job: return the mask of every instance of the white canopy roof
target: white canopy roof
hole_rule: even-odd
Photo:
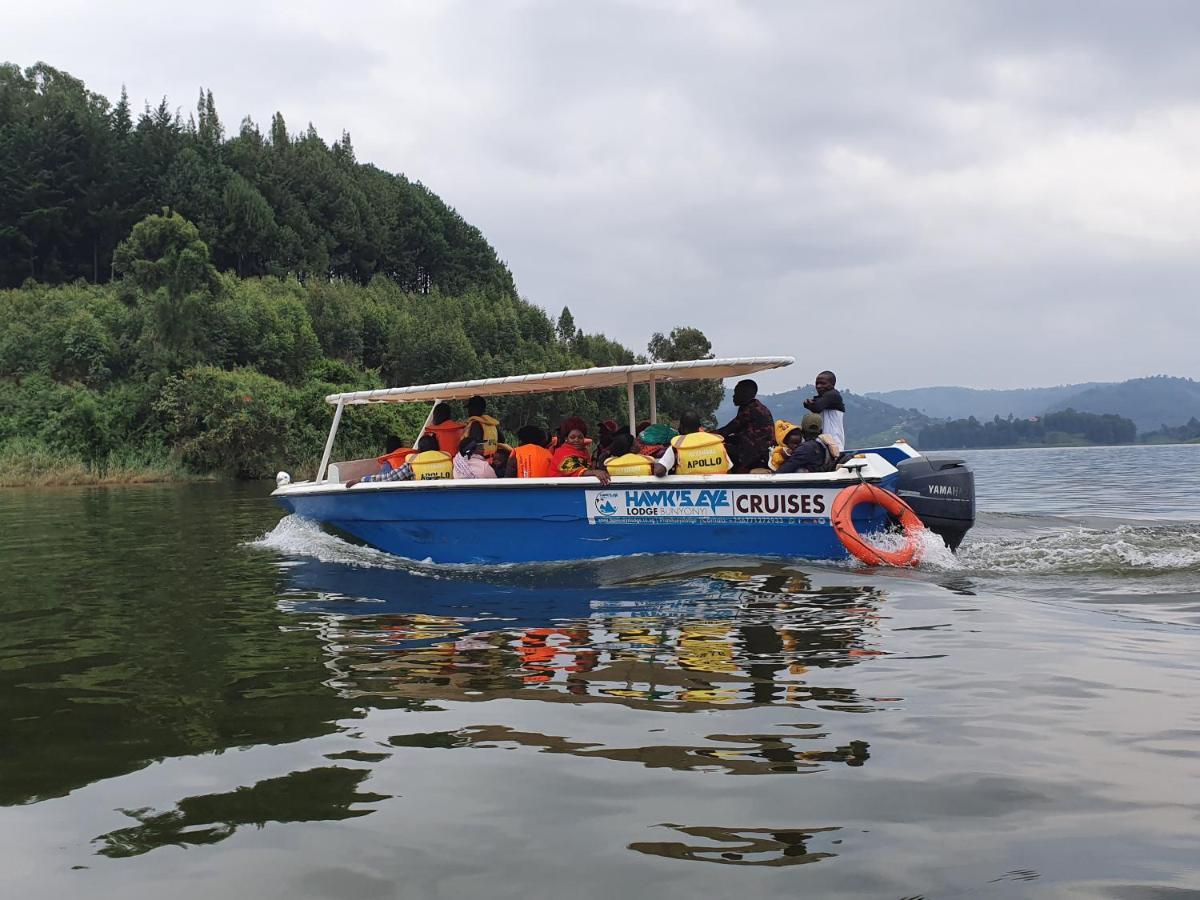
[[[744,376],[761,371],[791,365],[795,360],[791,357],[746,357],[638,364],[553,372],[334,394],[325,397],[328,403],[351,405],[385,402],[398,403],[440,400],[461,400],[476,396],[536,393],[625,386],[652,382],[672,382],[703,379],[721,379]]]

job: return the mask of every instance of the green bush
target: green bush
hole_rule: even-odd
[[[167,381],[155,408],[162,417],[167,437],[185,465],[198,471],[221,472],[245,478],[264,477],[275,472],[291,453],[295,434],[296,404],[291,391],[281,382],[249,369],[228,371],[209,366],[191,368]]]

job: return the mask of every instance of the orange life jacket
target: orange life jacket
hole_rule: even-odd
[[[434,435],[438,442],[439,450],[452,456],[457,453],[465,428],[465,424],[450,420],[439,424],[427,426],[424,433]]]
[[[388,463],[392,470],[399,469],[405,462],[408,457],[417,451],[412,448],[400,448],[390,453],[376,458],[381,466]]]
[[[517,478],[536,478],[549,477],[552,473],[552,454],[546,448],[533,444],[527,444],[516,447],[511,454],[516,461]]]

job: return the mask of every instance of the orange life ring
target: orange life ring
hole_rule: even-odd
[[[899,496],[874,484],[860,483],[845,488],[837,495],[832,506],[831,518],[834,529],[842,543],[851,554],[868,565],[888,565],[903,567],[916,565],[919,560],[918,554],[922,545],[921,536],[924,526],[917,514]],[[875,547],[866,542],[858,532],[852,520],[852,511],[863,502],[880,506],[892,516],[898,518],[904,530],[907,541],[905,548],[894,551],[886,551]]]

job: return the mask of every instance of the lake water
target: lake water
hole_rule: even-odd
[[[957,557],[937,551],[915,572],[742,559],[636,557],[592,564],[489,569],[412,565],[348,544],[280,513],[259,484],[0,491],[0,883],[7,898],[528,898],[657,897],[1200,897],[1200,446],[968,452],[979,482],[982,518]]]

